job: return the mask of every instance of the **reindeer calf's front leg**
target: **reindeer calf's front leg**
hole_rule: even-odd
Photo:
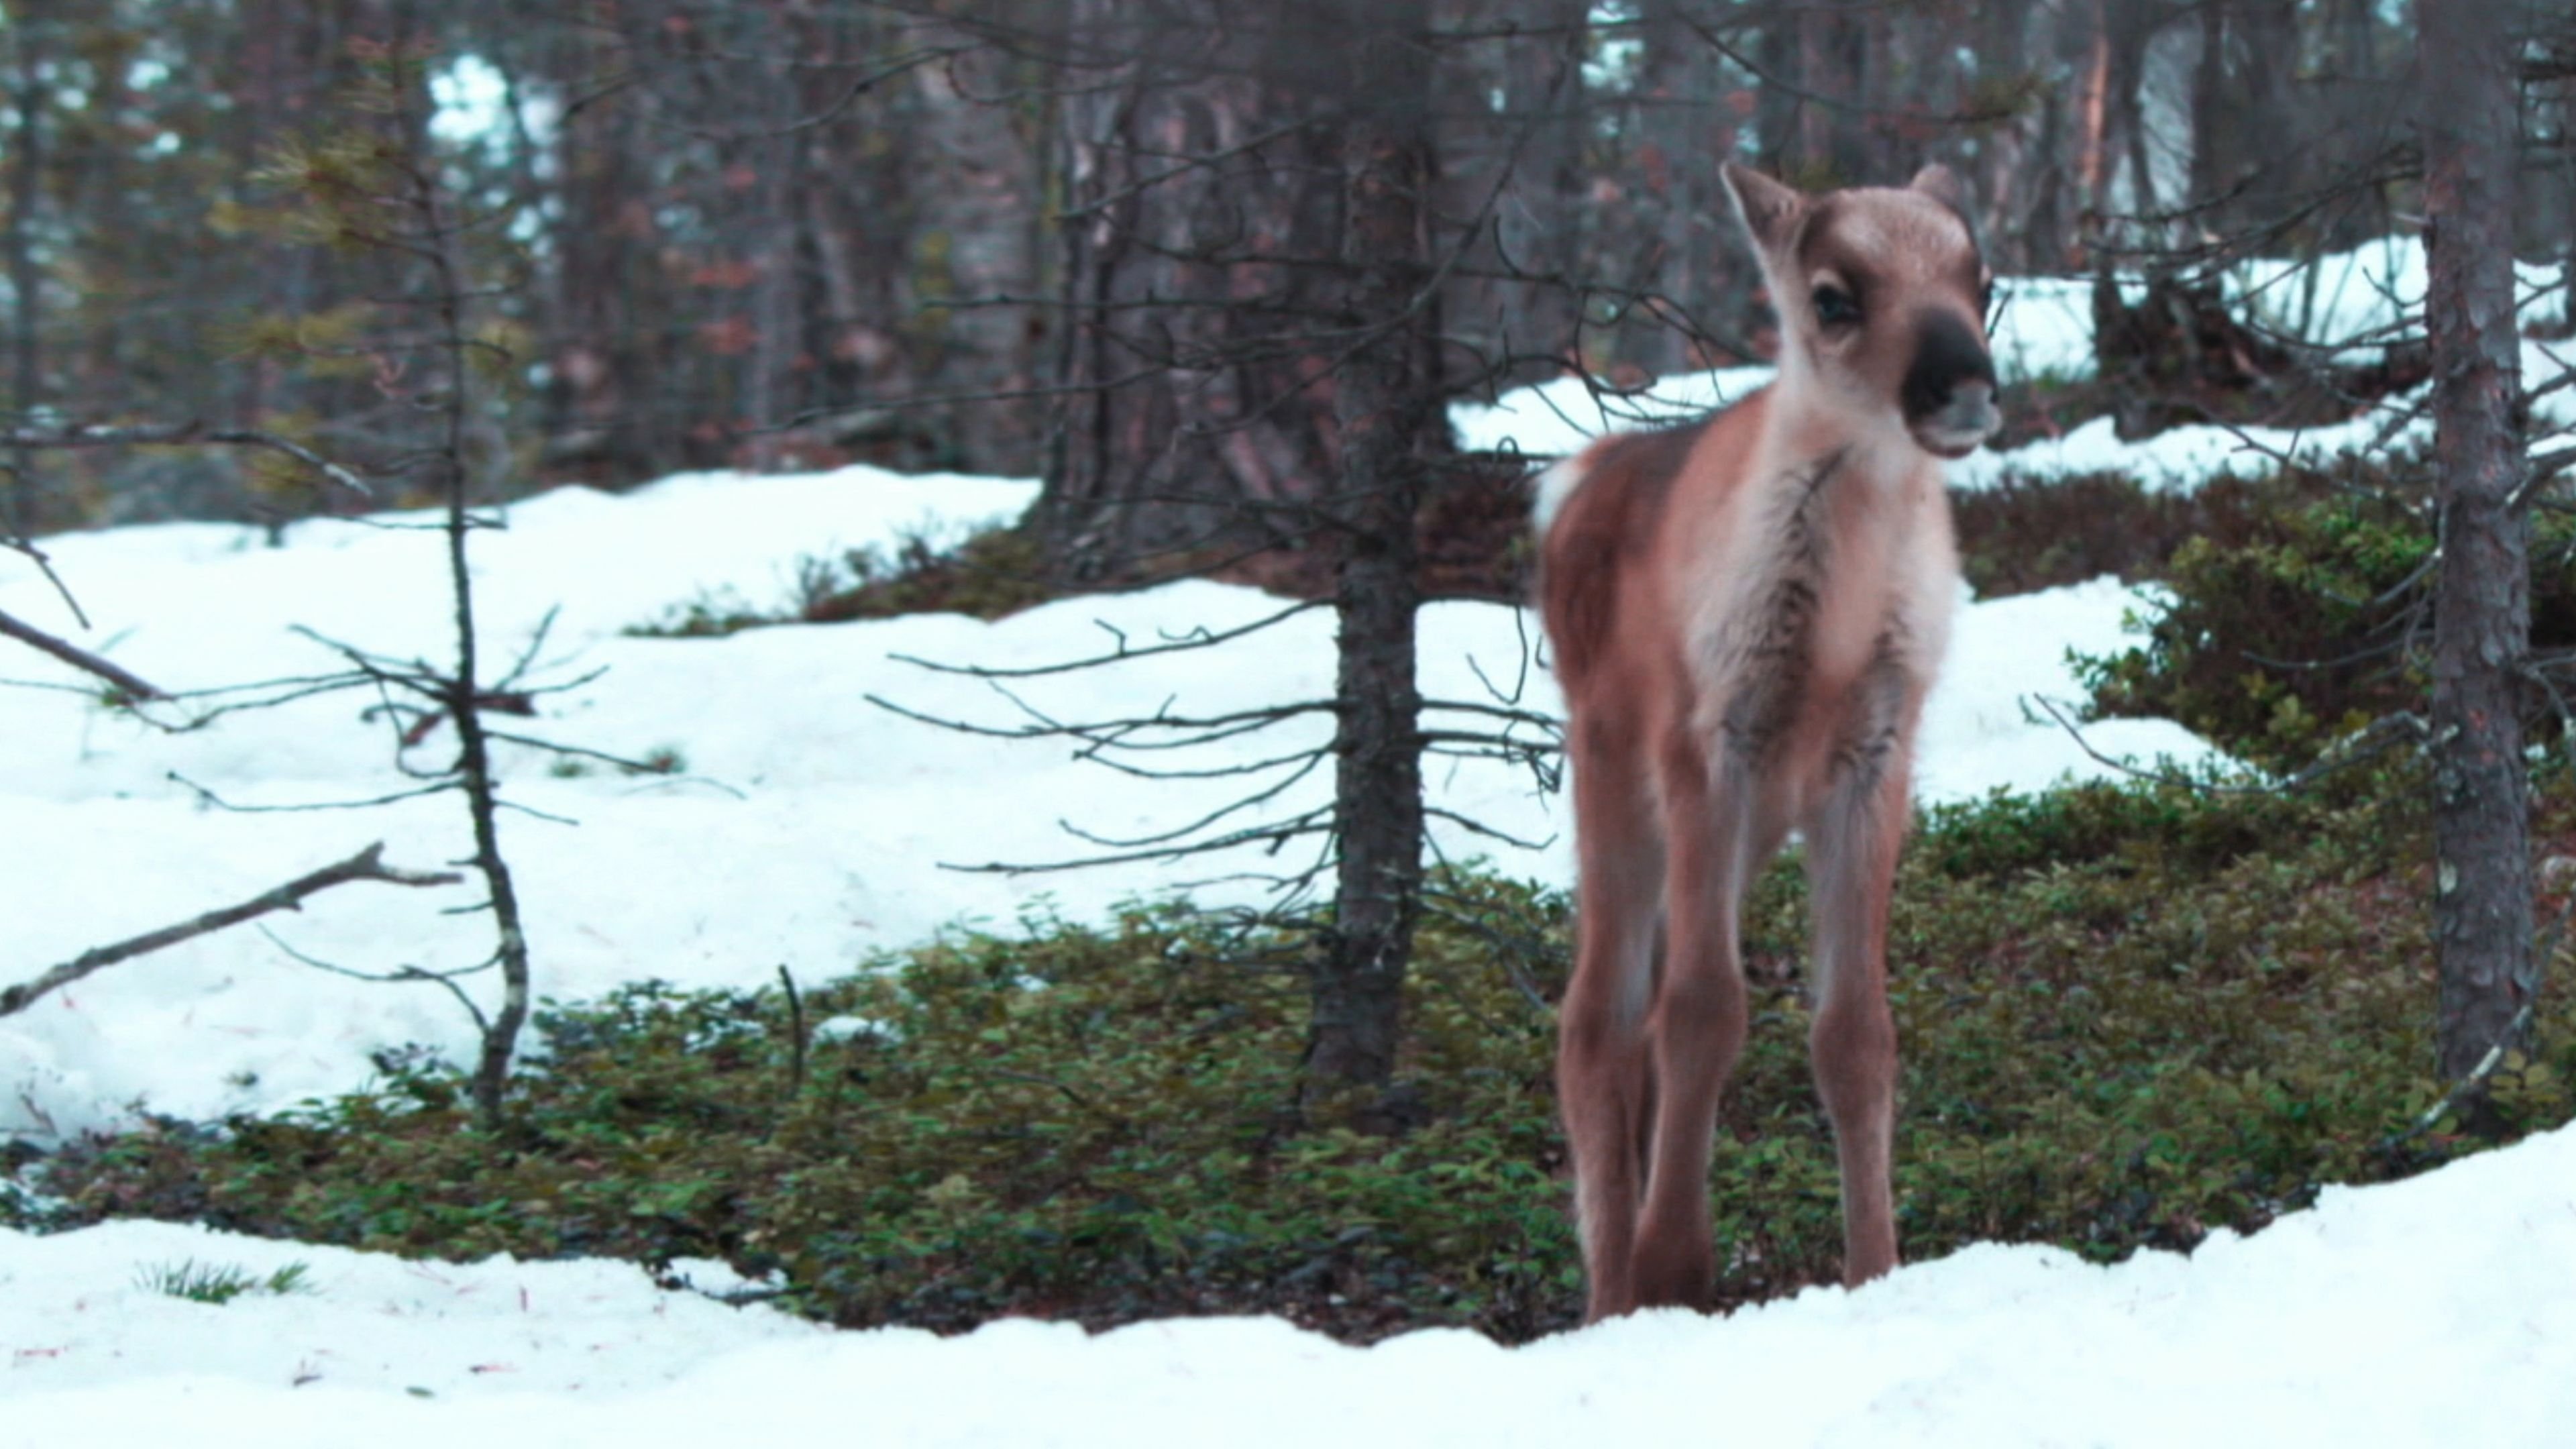
[[[1891,1168],[1897,1042],[1886,993],[1885,941],[1895,862],[1908,816],[1904,740],[1893,751],[1838,780],[1807,833],[1814,937],[1813,968],[1817,1005],[1809,1042],[1816,1085],[1836,1136],[1845,1232],[1844,1281],[1854,1285],[1891,1271],[1898,1261],[1892,1203]]]
[[[1707,1179],[1721,1097],[1741,1055],[1750,1014],[1737,937],[1739,901],[1748,858],[1759,852],[1749,762],[1731,757],[1714,772],[1695,740],[1672,745],[1664,764],[1667,849],[1665,958],[1646,1032],[1656,1090],[1645,1199],[1637,1233],[1635,1276],[1639,1304],[1705,1306],[1716,1271]]]

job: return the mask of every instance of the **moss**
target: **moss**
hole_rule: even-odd
[[[890,557],[863,550],[845,557],[845,576],[828,587],[809,588],[800,614],[808,623],[877,618],[928,612],[959,613],[986,620],[997,619],[1057,598],[1042,549],[1034,533],[1014,528],[980,532],[949,548],[939,548],[918,537],[903,539]]]
[[[801,622],[821,623],[937,612],[960,613],[991,621],[1059,597],[1035,535],[1014,528],[984,530],[947,545],[917,534],[900,538],[892,550],[856,549],[832,560],[809,560],[803,567],[796,599],[783,609],[763,609],[730,595],[705,595],[625,633],[639,637],[720,637],[746,629]]]
[[[543,1013],[544,1065],[513,1083],[507,1133],[479,1133],[452,1069],[399,1061],[373,1090],[213,1131],[172,1124],[57,1155],[34,1180],[52,1225],[138,1212],[407,1254],[722,1256],[751,1273],[782,1272],[790,1305],[839,1322],[960,1329],[1008,1312],[1108,1323],[1171,1313],[1276,1311],[1357,1340],[1424,1324],[1468,1324],[1513,1341],[1572,1323],[1580,1289],[1552,1097],[1553,1008],[1567,968],[1563,898],[1480,874],[1440,876],[1409,985],[1405,1079],[1425,1124],[1394,1139],[1338,1130],[1299,1110],[1297,1063],[1306,1030],[1296,941],[1176,906],[1136,907],[1100,929],[1040,920],[1009,934],[964,933],[806,990],[802,1021],[836,1021],[799,1053],[783,996],[636,987]],[[2054,1242],[2104,1261],[2145,1246],[2188,1247],[2212,1227],[2256,1228],[2329,1183],[2397,1176],[2485,1145],[2445,1127],[2410,1139],[2399,1130],[2435,1100],[2419,782],[2394,774],[2350,780],[2335,800],[2246,799],[2101,786],[1933,812],[1907,852],[1891,926],[1892,1002],[1904,1045],[1897,1183],[1904,1252],[1922,1259],[1980,1239]],[[1761,879],[1744,922],[1757,1019],[1711,1172],[1727,1302],[1785,1293],[1839,1271],[1832,1142],[1807,1080],[1803,881],[1787,860]],[[2500,1092],[2506,1136],[2567,1120],[2576,1020],[2556,989],[2543,1001],[2540,1056],[2510,1068]],[[2564,850],[2576,816],[2551,796],[2541,827]]]

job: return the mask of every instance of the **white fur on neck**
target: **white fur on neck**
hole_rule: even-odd
[[[1869,628],[1824,637],[1822,618],[1808,619],[1805,647],[1830,653],[1809,663],[1838,676],[1850,666],[1849,654],[1886,637],[1900,641],[1903,667],[1920,680],[1932,679],[1946,650],[1958,589],[1942,462],[1916,445],[1901,426],[1796,387],[1797,375],[1786,370],[1771,392],[1741,488],[1701,542],[1710,564],[1696,575],[1687,611],[1692,660],[1701,696],[1694,714],[1700,728],[1714,732],[1742,682],[1762,674],[1784,580],[1800,574],[1814,596],[1848,608],[1844,593],[1857,587],[1870,610]],[[1835,536],[1839,498],[1857,491],[1866,495],[1858,511],[1862,533]]]

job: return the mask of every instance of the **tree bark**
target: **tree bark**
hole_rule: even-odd
[[[2025,194],[2036,188],[2026,178],[2026,162],[2036,131],[2047,121],[2045,102],[2033,107],[2035,118],[2016,117],[1991,129],[1976,152],[1974,195],[1979,205],[1980,232],[1990,263],[1998,270],[2032,270],[2034,257],[2056,260],[2016,219],[2029,209]],[[1980,7],[1976,77],[1989,96],[2021,80],[2029,70],[2026,42],[2030,25],[2030,0],[2000,0]]]
[[[1869,103],[1868,80],[1873,16],[1839,7],[1819,7],[1796,12],[1800,36],[1800,72],[1802,84],[1819,99],[1803,102],[1798,122],[1802,153],[1798,175],[1814,187],[1856,185],[1873,181],[1866,118],[1861,108]]]
[[[2419,6],[2429,278],[2427,322],[2433,361],[2441,559],[2435,594],[2432,701],[2436,872],[2434,915],[2439,975],[2438,1053],[2445,1079],[2465,1077],[2491,1048],[2527,1045],[2528,1019],[2519,1015],[2536,992],[2526,773],[2520,703],[2530,627],[2527,519],[2517,495],[2524,468],[2512,254],[2516,163],[2516,93],[2505,6],[2489,0],[2422,0]]]
[[[1337,891],[1334,928],[1314,979],[1309,1074],[1324,1085],[1377,1085],[1391,1078],[1398,1041],[1402,984],[1418,912],[1423,832],[1415,659],[1415,520],[1428,450],[1444,440],[1434,318],[1429,315],[1429,198],[1435,175],[1429,118],[1430,68],[1418,40],[1430,18],[1426,0],[1378,1],[1351,16],[1358,43],[1349,114],[1341,126],[1345,198],[1342,263],[1349,277],[1348,322],[1359,338],[1335,380],[1335,413],[1341,432],[1340,509],[1347,531],[1335,602],[1340,627],[1336,775]]]
[[[1484,12],[1485,23],[1522,31],[1495,54],[1478,54],[1444,88],[1449,104],[1467,113],[1496,101],[1492,124],[1479,129],[1470,145],[1449,147],[1443,157],[1444,188],[1452,215],[1473,217],[1499,184],[1488,242],[1481,236],[1467,258],[1471,266],[1497,275],[1453,277],[1447,292],[1452,332],[1497,389],[1552,379],[1576,364],[1581,355],[1583,319],[1573,279],[1582,273],[1592,207],[1586,200],[1584,65],[1588,0],[1505,0]]]
[[[908,150],[919,173],[940,178],[919,190],[915,228],[924,261],[937,250],[937,284],[948,289],[948,297],[919,296],[921,304],[968,298],[972,306],[927,310],[917,327],[936,336],[936,368],[922,367],[924,389],[939,394],[969,394],[988,389],[1023,390],[1033,381],[1043,329],[1057,320],[1020,306],[997,306],[977,299],[1034,292],[1041,272],[1037,239],[1023,223],[1040,188],[1041,151],[1022,130],[1035,131],[1042,117],[1034,99],[990,100],[1021,88],[1006,56],[971,52],[913,72]],[[947,465],[978,472],[1027,471],[1034,467],[1044,412],[1019,396],[943,409],[942,428],[955,438]],[[930,31],[927,38],[964,46],[972,36],[943,28]]]
[[[1717,186],[1718,162],[1733,154],[1733,128],[1718,105],[1719,56],[1684,16],[1667,9],[1649,9],[1642,28],[1636,139],[1628,184],[1624,246],[1640,248],[1651,268],[1632,282],[1639,290],[1669,297],[1682,314],[1703,324],[1696,330],[1660,310],[1643,313],[1617,337],[1616,359],[1649,374],[1667,374],[1709,364],[1711,336],[1693,336],[1695,330],[1726,334],[1739,330],[1722,309],[1749,294],[1750,259],[1733,246],[1737,234]]]
[[[1067,583],[1112,585],[1165,575],[1221,549],[1247,549],[1280,539],[1292,510],[1315,497],[1338,468],[1331,329],[1340,307],[1330,268],[1312,264],[1337,254],[1341,224],[1340,163],[1332,128],[1317,117],[1314,69],[1338,66],[1328,25],[1279,11],[1267,26],[1229,25],[1234,12],[1218,0],[1175,0],[1144,17],[1119,0],[1079,0],[1070,29],[1079,79],[1065,98],[1066,267],[1070,337],[1063,363],[1056,457],[1036,519],[1049,556]]]
[[[46,161],[44,148],[47,47],[52,20],[49,0],[22,0],[12,7],[10,28],[17,53],[15,148],[6,243],[8,273],[14,297],[11,404],[21,419],[31,418],[44,401],[42,382],[43,276],[34,251],[34,217],[41,198]]]

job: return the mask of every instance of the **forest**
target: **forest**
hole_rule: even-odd
[[[1984,263],[2000,426],[1947,476],[1965,588],[1886,927],[1896,1037],[1896,1237],[1907,1265],[2045,1245],[2098,1272],[2311,1233],[2357,1184],[2458,1185],[2471,1160],[2537,1162],[2576,1115],[2576,493],[2576,17],[2535,0],[190,0],[0,0],[0,796],[10,817],[1,995],[0,1271],[75,1281],[98,1234],[211,1231],[132,1269],[131,1297],[318,1312],[309,1264],[641,1265],[656,1293],[737,1312],[715,1335],[1272,1315],[1350,1345],[1462,1327],[1505,1347],[1588,1337],[1555,1050],[1577,939],[1565,702],[1534,616],[1533,477],[1601,434],[1689,420],[1767,383],[1787,330],[1723,176],[1730,162],[1813,195],[1947,170]],[[1725,1326],[1842,1280],[1834,1137],[1811,1078],[1810,881],[1798,846],[1746,883],[1740,944],[1754,1022],[1708,1169]],[[52,1345],[39,1307],[0,1337]]]

